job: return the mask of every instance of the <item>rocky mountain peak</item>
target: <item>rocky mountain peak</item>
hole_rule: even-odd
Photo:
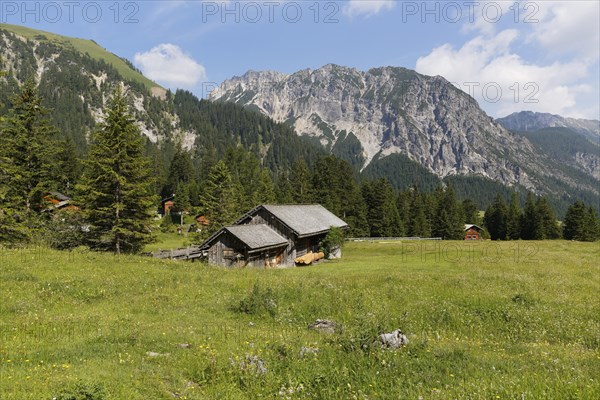
[[[226,81],[208,97],[213,101],[236,103],[260,112],[276,120],[293,126],[298,134],[313,137],[332,153],[348,160],[362,169],[392,154],[402,154],[441,177],[452,175],[478,175],[496,180],[508,185],[521,185],[536,191],[543,191],[544,181],[548,178],[568,180],[573,186],[579,183],[548,166],[548,159],[542,154],[538,154],[527,138],[512,133],[486,114],[474,99],[441,76],[426,76],[409,69],[398,67],[381,67],[363,71],[333,64],[329,64],[315,70],[303,70],[289,75],[270,72],[259,72]]]

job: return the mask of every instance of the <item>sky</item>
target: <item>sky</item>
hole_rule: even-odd
[[[401,66],[428,75],[440,75],[474,97],[489,115],[498,118],[518,111],[529,110],[579,118],[600,119],[600,1],[395,1],[391,0],[221,1],[20,1],[0,0],[0,22],[27,26],[69,36],[92,39],[110,51],[133,62],[146,76],[171,89],[183,88],[203,98],[224,80],[251,70],[269,70],[291,73],[308,68],[316,69],[330,63],[366,70],[382,66]]]

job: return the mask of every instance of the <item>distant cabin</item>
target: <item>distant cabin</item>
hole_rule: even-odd
[[[198,226],[208,226],[210,223],[207,217],[203,214],[200,214],[195,217],[195,220]]]
[[[170,214],[171,209],[174,205],[174,203],[175,195],[168,197],[161,200],[161,205],[158,211],[162,216],[165,216]]]
[[[72,204],[72,200],[67,196],[61,193],[57,192],[48,192],[44,197],[44,199],[48,205],[48,206],[44,212],[66,211],[75,211],[80,208]]]
[[[480,240],[481,238],[481,231],[484,229],[474,224],[465,224],[465,240]]]
[[[224,227],[209,238],[200,246],[201,250],[206,252],[208,262],[215,265],[226,266],[283,267],[294,266],[294,260],[310,252],[318,252],[320,243],[332,227],[347,229],[348,225],[321,205],[260,205],[247,213],[239,219],[231,226]],[[334,256],[341,257],[341,250]]]

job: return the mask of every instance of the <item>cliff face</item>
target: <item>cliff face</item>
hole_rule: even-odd
[[[391,67],[373,69],[366,72],[334,65],[328,65],[315,71],[305,70],[289,75],[273,72],[250,72],[226,81],[210,95],[210,100],[233,102],[258,110],[276,120],[293,125],[298,134],[313,136],[334,153],[340,142],[354,141],[359,144],[356,156],[363,168],[376,159],[395,153],[402,153],[442,177],[454,174],[479,174],[510,185],[519,184],[535,189],[538,185],[528,171],[544,172],[543,157],[535,154],[533,146],[526,138],[513,134],[497,123],[480,109],[476,101],[441,77],[428,77],[407,69]]]

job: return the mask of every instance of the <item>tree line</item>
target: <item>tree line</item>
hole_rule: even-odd
[[[153,158],[156,150],[148,146],[136,125],[126,94],[117,86],[105,109],[103,121],[95,125],[84,157],[79,157],[69,140],[61,139],[57,128],[51,123],[35,84],[28,81],[11,101],[11,108],[0,124],[0,243],[19,243],[44,239],[57,249],[85,245],[97,250],[136,253],[152,240],[160,198],[175,195],[174,213],[203,214],[210,223],[196,238],[200,241],[258,204],[272,203],[289,204],[320,203],[347,222],[350,227],[349,235],[382,237],[399,236],[440,237],[444,239],[463,239],[465,223],[484,224],[492,239],[555,239],[596,240],[598,236],[598,218],[593,208],[578,202],[571,206],[561,228],[546,198],[529,195],[522,210],[515,195],[507,206],[499,194],[481,219],[477,199],[459,200],[452,185],[439,186],[427,192],[416,185],[398,192],[386,178],[362,179],[350,163],[331,155],[304,157],[300,154],[290,167],[273,170],[256,152],[241,145],[229,146],[221,156],[214,146],[207,144],[191,151],[177,144],[167,169]],[[68,212],[49,213],[48,193],[54,191],[68,193],[77,207]]]

